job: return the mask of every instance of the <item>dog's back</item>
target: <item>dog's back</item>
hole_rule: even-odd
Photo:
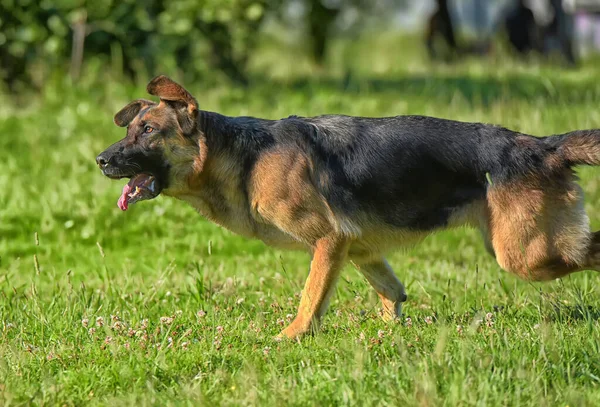
[[[489,186],[495,183],[502,184],[531,173],[549,173],[548,159],[557,148],[537,138],[513,132],[504,128],[478,123],[467,123],[421,116],[402,116],[386,118],[363,118],[343,116],[322,116],[313,118],[289,118],[274,127],[274,133],[282,132],[281,143],[304,141],[302,148],[310,152],[316,164],[314,174],[315,184],[331,206],[351,218],[359,217],[362,211],[392,227],[407,228],[426,231],[447,226],[452,214],[466,205],[484,199]]]

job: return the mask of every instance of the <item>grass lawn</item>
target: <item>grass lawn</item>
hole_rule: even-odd
[[[377,297],[360,274],[349,266],[345,269],[319,335],[298,342],[275,342],[273,338],[293,316],[310,263],[307,254],[279,251],[234,235],[207,222],[184,203],[161,197],[121,213],[115,204],[124,183],[102,177],[94,161],[96,154],[125,134],[111,122],[114,113],[133,98],[147,97],[143,88],[89,75],[76,88],[63,79],[54,80],[41,95],[14,103],[4,95],[0,113],[0,405],[262,405],[600,405],[600,290],[595,272],[582,272],[552,283],[526,283],[500,270],[473,230],[452,230],[432,236],[415,248],[389,255],[389,260],[408,290],[403,321],[389,325],[379,319]],[[600,126],[600,64],[591,62],[571,72],[533,62],[520,64],[502,57],[487,61],[468,60],[452,66],[431,67],[418,52],[383,41],[378,44],[356,44],[339,55],[360,55],[350,72],[313,73],[291,55],[282,57],[270,78],[257,76],[248,89],[202,83],[185,83],[205,109],[232,115],[252,115],[270,118],[331,113],[371,116],[423,114],[468,121],[486,121],[539,136]],[[593,229],[600,229],[600,169],[579,169]]]

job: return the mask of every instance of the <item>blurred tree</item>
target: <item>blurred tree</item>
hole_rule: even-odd
[[[323,63],[325,57],[325,53],[332,26],[341,10],[340,5],[327,5],[325,1],[319,0],[307,0],[308,4],[307,23],[310,37],[312,41],[312,49],[314,60],[318,63]]]
[[[436,0],[437,8],[431,16],[428,21],[425,39],[426,44],[429,54],[432,59],[443,58],[441,59],[449,60],[456,56],[458,49],[458,45],[456,39],[453,21],[449,9],[447,0]],[[436,38],[440,38],[445,44],[444,52],[440,52],[436,46]]]
[[[311,43],[311,47],[314,60],[317,64],[321,65],[325,62],[328,45],[332,38],[344,31],[358,31],[366,26],[366,21],[371,17],[376,17],[381,20],[391,16],[399,9],[406,6],[411,0],[301,0],[306,11],[304,16],[306,29]],[[354,17],[345,19],[345,24],[340,24],[340,20],[349,15]],[[292,0],[288,3],[299,2],[296,0]]]
[[[558,48],[560,52],[569,64],[574,65],[578,64],[573,49],[573,17],[569,15],[565,12],[563,0],[550,0],[549,2],[551,7],[554,12],[554,16],[552,21],[546,28],[545,37],[556,37],[558,41]],[[546,53],[550,50],[544,49]]]

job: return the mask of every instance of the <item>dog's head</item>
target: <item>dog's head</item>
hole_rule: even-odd
[[[192,95],[181,86],[165,76],[157,76],[147,86],[148,93],[160,97],[159,103],[143,99],[139,99],[130,103],[115,115],[114,122],[121,127],[128,127],[125,138],[109,147],[95,159],[104,175],[113,179],[132,178],[124,188],[118,204],[122,210],[126,210],[129,203],[156,197],[162,192],[174,187],[189,169],[201,167],[202,154],[197,126],[198,116],[198,104]]]

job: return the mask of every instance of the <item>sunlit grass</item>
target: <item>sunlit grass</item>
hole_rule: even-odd
[[[31,102],[0,107],[0,404],[105,404],[328,405],[347,404],[390,405],[597,405],[600,401],[600,299],[596,274],[587,271],[549,284],[529,284],[501,271],[485,251],[476,231],[453,230],[430,237],[416,248],[393,254],[388,258],[409,291],[403,321],[387,325],[379,319],[377,297],[357,271],[346,268],[319,335],[298,343],[274,342],[273,338],[293,316],[310,261],[306,254],[275,250],[231,234],[207,222],[182,202],[163,198],[135,205],[125,214],[115,206],[122,184],[102,177],[94,163],[95,155],[124,134],[112,124],[112,115],[133,97],[146,97],[143,88],[89,79],[75,89],[59,79]],[[430,67],[417,52],[392,54],[388,40],[378,48],[357,44],[356,49],[366,55],[347,76],[340,68],[308,77],[301,71],[269,80],[257,74],[250,89],[189,83],[202,108],[233,115],[253,115],[271,118],[336,113],[370,116],[425,114],[456,119],[491,122],[533,134],[546,135],[581,128],[600,127],[600,72],[594,63],[572,72],[538,63],[520,64],[514,61],[466,61],[454,66]],[[598,169],[588,168],[579,170],[593,227],[600,227]],[[368,69],[369,54],[384,47],[392,62],[371,61],[380,68]]]

